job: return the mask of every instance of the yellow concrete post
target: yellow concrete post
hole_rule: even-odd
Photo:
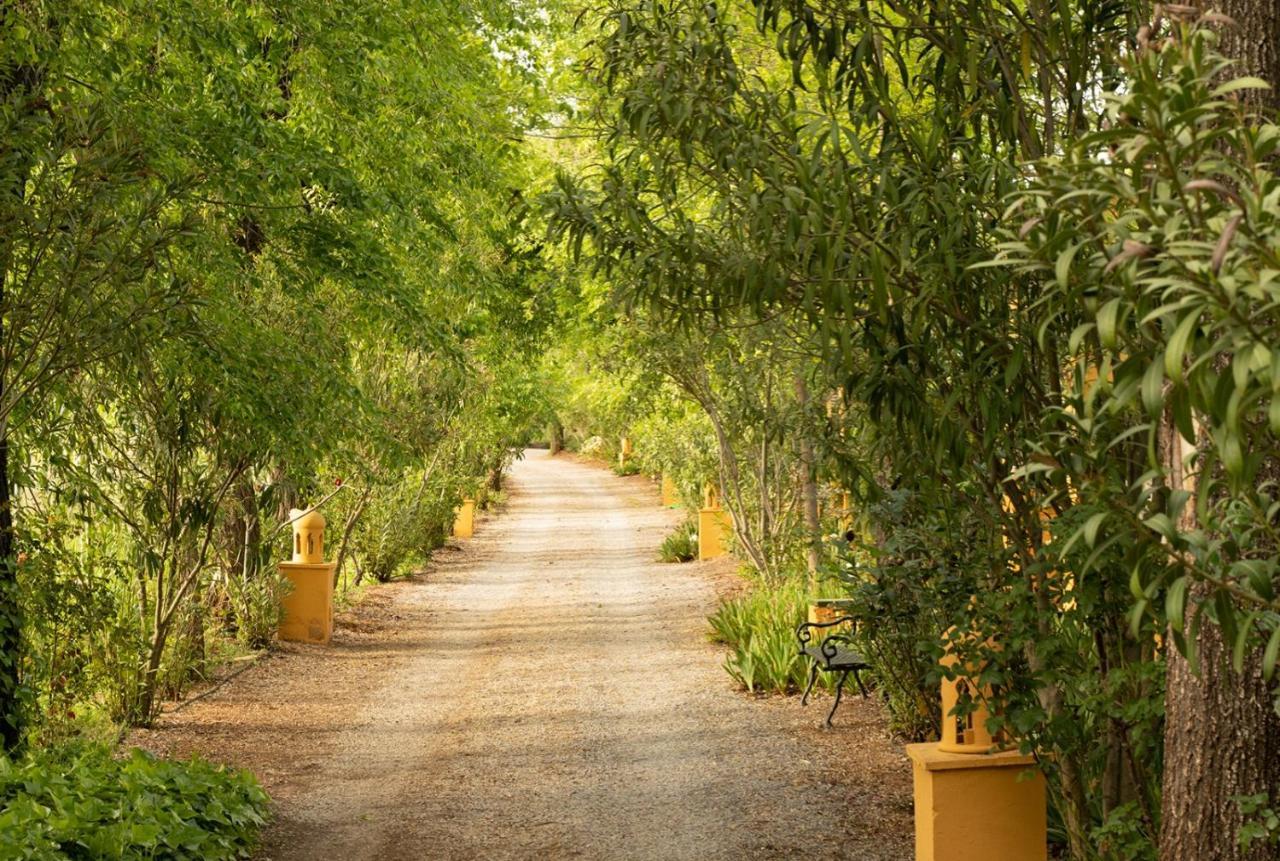
[[[469,497],[464,499],[456,512],[455,520],[452,530],[452,536],[459,538],[471,538],[474,533],[475,499]]]
[[[704,506],[699,510],[698,525],[698,561],[716,558],[725,555],[728,535],[731,529],[731,523],[728,515],[720,506],[716,489],[713,483],[708,482],[704,487]]]
[[[906,751],[913,764],[916,850],[916,861],[1044,861],[1047,857],[1047,812],[1045,781],[1032,756],[1010,750],[998,751],[986,725],[989,713],[983,702],[989,691],[978,691],[973,678],[980,670],[966,667],[966,675],[941,682],[943,722],[941,742],[908,745]],[[965,688],[975,697],[976,710],[962,718],[951,713]],[[949,652],[942,662],[947,667],[955,666],[959,659]]]
[[[916,861],[1043,861],[1047,858],[1045,781],[1032,756],[1011,751],[983,754],[948,753],[932,743],[907,745],[907,753],[913,764],[915,813]]]
[[[293,528],[294,546],[292,560],[279,563],[279,571],[294,587],[282,600],[283,616],[277,634],[281,640],[326,644],[330,641],[333,624],[332,620],[333,578],[334,564],[323,562],[323,542],[325,519],[321,513],[315,510],[303,511],[295,509],[290,512]]]
[[[674,481],[668,474],[664,472],[661,478],[661,498],[663,506],[672,506],[678,503],[677,489]]]
[[[619,452],[619,468],[624,470],[633,452],[633,448],[632,443],[629,437],[623,436],[620,441]]]

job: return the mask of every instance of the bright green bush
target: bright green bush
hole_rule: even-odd
[[[0,858],[48,859],[201,859],[205,861],[247,858],[267,817],[268,797],[249,772],[228,770],[197,759],[184,762],[162,760],[136,749],[125,759],[115,759],[106,747],[96,746],[73,750],[45,750],[13,762],[0,756]]]
[[[686,520],[665,538],[659,550],[659,556],[662,562],[672,563],[687,562],[693,560],[697,555],[696,523],[692,520]]]

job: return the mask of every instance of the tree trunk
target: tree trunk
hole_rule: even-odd
[[[1160,855],[1161,861],[1265,861],[1274,857],[1274,849],[1260,844],[1247,853],[1239,847],[1237,835],[1244,820],[1233,797],[1267,793],[1274,802],[1280,781],[1280,725],[1256,654],[1248,660],[1241,675],[1229,665],[1229,654],[1216,624],[1205,622],[1199,638],[1200,676],[1193,673],[1186,659],[1174,649],[1169,651]]]
[[[1272,110],[1280,108],[1280,5],[1274,0],[1201,0],[1201,8],[1219,12],[1235,20],[1236,26],[1222,26],[1220,49],[1224,55],[1238,61],[1238,65],[1230,71],[1233,76],[1256,76],[1271,83],[1272,88],[1266,91],[1254,90],[1239,91],[1237,96],[1257,107]]]
[[[1160,844],[1160,861],[1265,861],[1275,856],[1272,849],[1260,843],[1247,853],[1239,846],[1238,833],[1245,821],[1234,798],[1265,793],[1274,805],[1280,785],[1280,722],[1262,674],[1260,652],[1246,655],[1241,674],[1231,668],[1229,650],[1217,625],[1206,619],[1197,638],[1199,673],[1194,673],[1187,659],[1175,648],[1168,647]],[[1161,449],[1170,487],[1196,492],[1196,481],[1184,471],[1185,443],[1166,415],[1161,428]],[[1192,585],[1189,596],[1198,612],[1211,592],[1206,583]],[[1188,504],[1177,526],[1184,531],[1195,527],[1195,508]],[[1194,630],[1188,617],[1187,632]]]
[[[336,589],[349,552],[350,542],[355,526],[362,514],[372,495],[374,482],[370,479],[357,502],[347,517],[338,547],[333,575],[333,583]]]
[[[1258,844],[1251,853],[1241,850],[1237,837],[1243,818],[1233,797],[1266,794],[1274,806],[1280,798],[1280,726],[1269,687],[1262,677],[1259,653],[1246,656],[1242,674],[1231,668],[1229,651],[1216,624],[1205,622],[1198,637],[1199,676],[1176,649],[1169,649],[1160,845],[1160,861],[1260,861],[1274,857],[1274,849]],[[1272,84],[1270,91],[1241,91],[1238,95],[1252,106],[1273,112],[1280,104],[1280,5],[1274,0],[1202,0],[1201,6],[1228,15],[1236,25],[1221,27],[1221,51],[1239,63],[1230,74],[1258,76]],[[1181,439],[1170,429],[1165,430],[1167,457],[1173,486],[1190,486],[1181,476]],[[1203,599],[1208,591],[1200,584],[1191,589],[1193,599]]]

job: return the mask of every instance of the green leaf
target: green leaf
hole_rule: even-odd
[[[1143,376],[1141,387],[1141,397],[1143,405],[1149,417],[1155,419],[1163,413],[1163,394],[1164,374],[1162,365],[1158,362],[1152,362]]]
[[[1192,416],[1190,394],[1186,386],[1176,386],[1169,394],[1169,404],[1175,426],[1182,438],[1192,444],[1197,444],[1196,429]]]
[[[1097,323],[1099,338],[1102,347],[1107,350],[1114,350],[1117,345],[1117,328],[1121,305],[1121,298],[1115,298],[1105,303],[1099,310],[1097,316]]]
[[[1234,639],[1232,655],[1232,665],[1237,673],[1243,672],[1244,656],[1247,644],[1252,634],[1255,623],[1260,615],[1260,611],[1254,611],[1248,615],[1239,628]]]
[[[1178,532],[1174,523],[1166,514],[1159,512],[1143,521],[1146,526],[1172,542],[1176,540],[1178,536]]]
[[[1270,681],[1274,675],[1277,656],[1280,652],[1280,625],[1271,633],[1264,651],[1262,662],[1262,671],[1266,680]]]
[[[1247,89],[1270,90],[1271,86],[1268,82],[1258,77],[1243,76],[1227,82],[1212,90],[1211,97],[1215,99],[1242,90]]]
[[[1068,351],[1073,354],[1077,352],[1085,336],[1096,327],[1096,323],[1082,323],[1074,328],[1068,339]]]
[[[1262,598],[1269,601],[1274,598],[1274,564],[1271,560],[1253,559],[1235,561],[1231,567],[1231,573],[1234,578],[1245,580],[1250,588]]]
[[[1131,610],[1129,616],[1129,628],[1130,634],[1135,640],[1139,636],[1149,603],[1147,599],[1144,598],[1137,601]]]
[[[1228,474],[1235,478],[1241,477],[1244,469],[1244,457],[1239,434],[1226,428],[1222,435],[1222,442],[1220,448],[1222,462]]]
[[[1091,548],[1095,546],[1098,531],[1103,522],[1107,519],[1108,514],[1104,511],[1093,515],[1087,520],[1084,529],[1084,536],[1086,544]]]
[[[1197,327],[1200,313],[1196,310],[1187,314],[1178,325],[1169,340],[1164,355],[1164,370],[1167,377],[1176,382],[1180,382],[1183,378],[1183,365],[1188,347]]]
[[[1129,583],[1129,588],[1131,593],[1134,598],[1141,601],[1145,601],[1146,596],[1146,592],[1141,579],[1141,567],[1136,565],[1132,568]]]
[[[1166,594],[1165,611],[1166,618],[1173,631],[1182,632],[1184,628],[1187,590],[1189,586],[1189,578],[1185,575],[1175,580]]]
[[[1062,289],[1066,289],[1069,285],[1069,275],[1073,260],[1075,255],[1083,243],[1077,243],[1059,254],[1055,264],[1055,276],[1058,284]]]
[[[1199,674],[1199,663],[1198,640],[1201,627],[1205,618],[1205,612],[1195,612],[1192,616],[1191,626],[1184,639],[1179,646],[1193,673]],[[1175,633],[1176,638],[1182,636]]]

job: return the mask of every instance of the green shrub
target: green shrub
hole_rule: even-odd
[[[839,572],[844,594],[851,602],[850,615],[875,622],[860,627],[859,647],[873,667],[879,690],[884,694],[892,731],[910,741],[935,739],[942,719],[938,689],[942,634],[980,586],[983,560],[954,535],[976,534],[978,528],[947,530],[977,515],[970,511],[940,512],[926,495],[904,491],[891,491],[867,508],[868,517],[875,526],[876,540],[854,542],[842,556]]]
[[[697,555],[696,523],[691,520],[687,520],[665,538],[659,550],[659,556],[662,562],[672,563],[687,562],[693,560]]]
[[[158,759],[138,749],[125,758],[116,760],[105,746],[87,746],[74,749],[44,750],[14,761],[0,757],[0,858],[53,859],[247,859],[266,818],[268,797],[247,771],[231,771],[197,759],[181,762]]]
[[[220,579],[217,585],[225,594],[229,612],[223,626],[231,630],[242,645],[255,650],[266,648],[274,639],[283,615],[282,600],[288,589],[287,582],[277,571],[268,569],[247,580],[234,575]]]
[[[800,657],[795,631],[798,625],[806,620],[809,596],[803,583],[785,583],[777,586],[761,584],[748,593],[725,602],[709,619],[714,641],[728,645],[731,651],[724,664],[726,671],[747,690],[784,693],[802,690],[807,680],[808,663]],[[828,685],[831,679],[821,678],[821,684]]]

